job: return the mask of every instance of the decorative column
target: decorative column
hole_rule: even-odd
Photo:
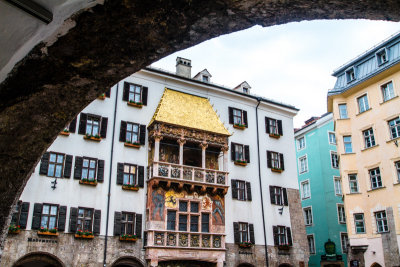
[[[226,143],[221,149],[221,150],[223,153],[223,171],[227,172],[228,170],[228,155],[229,147]]]
[[[208,147],[208,143],[204,140],[204,142],[203,140],[201,144],[200,142],[200,146],[202,150],[202,168],[205,169],[206,167],[206,148]]]
[[[182,135],[182,137],[177,140],[177,141],[179,145],[179,165],[183,165],[183,147],[186,142],[186,140]]]
[[[153,164],[153,176],[157,176],[158,174],[158,165],[160,149],[160,141],[162,140],[162,136],[160,132],[156,132],[153,134],[154,142],[154,147]]]

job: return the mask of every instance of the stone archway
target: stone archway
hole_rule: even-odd
[[[43,252],[33,252],[35,253],[30,253],[22,257],[16,262],[13,265],[13,267],[64,267],[64,264],[55,256],[51,254]]]
[[[81,110],[99,95],[118,81],[157,60],[174,52],[194,45],[217,36],[245,29],[257,24],[265,27],[295,21],[318,19],[343,19],[358,18],[400,21],[400,2],[396,0],[387,0],[383,2],[374,0],[352,1],[342,0],[312,1],[305,0],[285,1],[251,0],[239,1],[225,0],[217,1],[167,0],[159,1],[113,0],[73,15],[67,22],[74,27],[61,26],[70,30],[62,36],[49,43],[41,42],[13,68],[7,79],[0,84],[0,181],[0,248],[3,245],[12,205],[16,203],[34,167],[41,155],[56,137],[59,131]]]
[[[140,261],[133,257],[122,257],[118,259],[110,266],[115,267],[142,267],[144,266]]]
[[[374,262],[371,266],[372,267],[383,267],[378,263]]]

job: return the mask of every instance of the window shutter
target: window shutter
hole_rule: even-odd
[[[124,82],[123,97],[123,101],[129,101],[129,83],[125,82]]]
[[[239,223],[237,222],[233,222],[234,238],[234,243],[238,243],[236,244],[240,243],[239,227]]]
[[[233,108],[232,107],[228,107],[229,117],[229,124],[233,124],[234,123],[233,116]]]
[[[70,178],[71,176],[72,166],[73,156],[71,155],[66,155],[65,160],[64,173],[64,177],[66,178]]]
[[[231,142],[231,160],[233,160],[234,162],[235,158],[235,143]]]
[[[75,159],[74,175],[74,179],[81,179],[82,172],[83,158],[84,157],[80,157],[76,156]]]
[[[93,234],[97,234],[96,235],[100,234],[101,217],[101,210],[95,210],[94,213],[94,219],[93,230]]]
[[[107,117],[103,117],[101,120],[101,126],[100,135],[102,138],[106,138],[107,133],[107,129],[108,119]]]
[[[69,228],[69,232],[74,233],[77,231],[77,220],[78,212],[78,208],[71,207],[70,210],[70,217]]]
[[[28,216],[29,211],[29,207],[30,203],[28,202],[23,202],[21,206],[21,211],[19,220],[19,224],[21,229],[26,229]]]
[[[284,155],[283,154],[279,154],[280,158],[280,165],[282,170],[284,170]]]
[[[58,219],[58,223],[57,228],[58,226],[58,231],[65,231],[66,217],[67,210],[67,206],[60,206],[59,208]]]
[[[237,184],[236,180],[232,179],[231,180],[231,185],[232,195],[232,199],[238,199],[238,191]]]
[[[122,213],[120,212],[115,212],[114,215],[114,236],[118,236],[121,235],[121,223]]]
[[[282,188],[283,200],[283,202],[284,206],[288,206],[288,203],[287,192],[286,188]]]
[[[111,92],[111,88],[110,88],[105,92],[105,96],[109,98],[110,98]]]
[[[47,175],[48,170],[49,158],[50,154],[49,152],[45,152],[42,157],[39,171],[39,174]]]
[[[267,166],[268,168],[272,168],[272,161],[271,152],[269,151],[267,151]]]
[[[282,124],[282,120],[278,120],[277,122],[278,126],[278,132],[282,137],[283,133]]]
[[[275,191],[275,187],[273,186],[269,186],[270,198],[271,204],[276,204],[274,195]]]
[[[140,125],[139,140],[141,145],[145,145],[146,135],[146,125]]]
[[[269,119],[271,118],[265,117],[266,132],[267,133],[269,134],[270,132],[270,128]]]
[[[248,162],[246,163],[250,163],[250,157],[249,146],[247,145],[244,146],[245,160]]]
[[[137,238],[141,238],[142,236],[142,214],[136,214],[136,225],[135,230],[136,228],[136,234]]]
[[[88,114],[82,113],[80,115],[80,120],[78,130],[78,134],[85,135],[86,131],[87,115]]]
[[[254,226],[253,224],[249,224],[249,230],[250,238],[250,242],[253,244],[255,244],[254,230]]]
[[[143,87],[142,90],[142,103],[143,105],[147,105],[148,93],[148,87]]]
[[[138,186],[142,188],[144,187],[144,166],[138,166]]]
[[[244,124],[246,127],[247,129],[248,127],[248,122],[247,115],[247,111],[244,111],[243,109],[243,120]]]
[[[293,242],[292,244],[292,238],[291,231],[290,227],[286,227],[287,237],[287,242],[289,246],[292,246]]]
[[[251,189],[251,185],[250,182],[246,182],[247,197],[247,200],[251,201],[252,199]]]
[[[69,127],[69,132],[71,133],[75,133],[76,127],[77,117],[76,117],[70,122]]]
[[[279,245],[278,228],[277,226],[273,226],[273,231],[274,245],[277,246]]]
[[[117,163],[117,183],[118,185],[122,185],[123,184],[123,180],[124,164],[122,163]]]
[[[31,229],[36,230],[40,229],[41,222],[42,206],[44,206],[40,203],[35,203],[34,205],[32,221],[32,225]]]
[[[119,140],[119,141],[124,142],[126,141],[126,134],[127,122],[125,121],[121,121],[120,131]]]
[[[98,163],[97,170],[97,181],[99,182],[103,182],[104,180],[104,167],[105,161],[103,160],[98,160],[97,165]]]

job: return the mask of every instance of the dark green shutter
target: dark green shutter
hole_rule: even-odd
[[[117,163],[117,184],[122,185],[123,183],[124,168],[124,164],[122,163]]]
[[[45,152],[42,157],[39,171],[39,174],[46,175],[47,175],[49,162],[49,158],[50,154],[49,152]]]
[[[148,87],[143,87],[142,90],[142,104],[146,106],[147,105],[148,95]]]
[[[142,188],[144,187],[144,166],[138,166],[138,186]]]
[[[61,206],[59,207],[58,224],[58,231],[65,231],[66,219],[67,207],[65,206]]]
[[[274,198],[275,191],[275,187],[273,186],[269,186],[270,196],[271,204],[277,204],[275,201],[275,196]]]
[[[69,127],[69,132],[71,133],[75,133],[77,120],[77,117],[76,117],[70,122]]]
[[[240,244],[239,226],[239,223],[237,222],[233,222],[234,238],[234,243],[238,244],[239,242]]]
[[[283,204],[284,206],[288,206],[288,205],[287,189],[286,188],[282,188],[283,200]]]
[[[40,203],[35,203],[34,205],[32,221],[32,227],[30,227],[34,230],[36,230],[40,229],[41,221],[42,207],[44,206]]]
[[[231,187],[232,195],[232,199],[238,199],[238,194],[237,181],[235,179],[231,179]]]
[[[74,233],[77,231],[77,222],[78,212],[78,208],[71,207],[70,210],[70,215],[69,228],[69,232]]]
[[[126,141],[126,134],[127,122],[125,121],[121,121],[120,131],[119,140],[119,141],[124,142]]]
[[[247,129],[248,127],[248,122],[247,115],[247,111],[244,111],[243,109],[243,123],[246,127]]]
[[[99,235],[100,233],[101,217],[101,210],[95,210],[94,213],[94,219],[93,230],[93,234]]]
[[[291,231],[290,227],[286,227],[287,237],[287,242],[289,246],[292,246],[293,242],[292,244],[292,238]]]
[[[251,185],[250,182],[246,182],[247,199],[249,201],[253,200],[252,199],[251,189]]]
[[[100,135],[102,138],[106,138],[107,132],[108,118],[106,117],[102,117],[101,120],[101,124]]]
[[[76,156],[75,159],[74,175],[74,179],[81,179],[82,173],[83,157],[80,157]]]
[[[86,131],[87,118],[87,114],[83,113],[81,113],[80,116],[80,120],[78,130],[78,134],[80,134],[85,135]]]
[[[228,107],[229,117],[229,124],[233,124],[234,123],[233,114],[233,108],[232,107]]]
[[[282,170],[284,170],[284,158],[283,154],[279,154],[280,158],[280,165]]]
[[[26,229],[28,216],[29,212],[29,207],[30,203],[28,202],[23,202],[21,206],[21,211],[19,220],[19,224],[21,229]]]
[[[269,134],[270,132],[270,123],[269,122],[270,118],[266,117],[265,118],[266,132],[267,133]]]
[[[254,227],[254,226],[253,224],[249,224],[249,230],[250,238],[250,242],[253,244],[255,244]]]
[[[110,98],[111,92],[111,88],[109,89],[105,92],[105,96],[109,98]]]
[[[278,126],[278,133],[281,135],[283,135],[282,122],[282,120],[278,120],[277,122]]]
[[[135,230],[136,228],[136,234],[137,238],[141,238],[142,236],[142,214],[136,214],[136,225]]]
[[[267,151],[267,166],[268,168],[272,168],[272,161],[271,152],[269,151]]]
[[[118,236],[121,235],[121,223],[122,213],[120,212],[115,212],[114,215],[114,236]]]
[[[231,149],[230,147],[231,151],[231,160],[233,160],[234,162],[235,158],[235,143],[231,142]]]
[[[103,160],[98,160],[97,173],[97,181],[99,182],[103,182],[104,180],[104,169],[105,161]]]
[[[245,159],[247,163],[250,163],[250,157],[249,146],[247,145],[244,146]]]
[[[145,145],[146,135],[146,125],[140,125],[139,140],[141,145]]]
[[[64,173],[64,177],[66,178],[70,178],[71,176],[72,166],[73,156],[71,155],[66,155],[65,160]]]
[[[125,82],[124,82],[123,97],[123,101],[129,101],[129,83]]]
[[[279,241],[278,230],[278,226],[273,226],[273,231],[274,245],[277,246],[279,245]]]

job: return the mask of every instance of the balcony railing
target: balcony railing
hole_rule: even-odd
[[[209,249],[225,249],[225,237],[222,233],[217,234],[213,233],[201,233],[181,232],[167,231],[151,230],[146,232],[148,237],[147,244],[148,247],[157,247],[180,248],[186,248]]]
[[[196,167],[184,165],[175,164],[163,162],[154,162],[150,167],[148,173],[148,178],[158,177],[165,178],[196,182],[203,183],[207,184],[220,185],[226,186],[228,181],[228,172],[210,169],[204,169]]]

